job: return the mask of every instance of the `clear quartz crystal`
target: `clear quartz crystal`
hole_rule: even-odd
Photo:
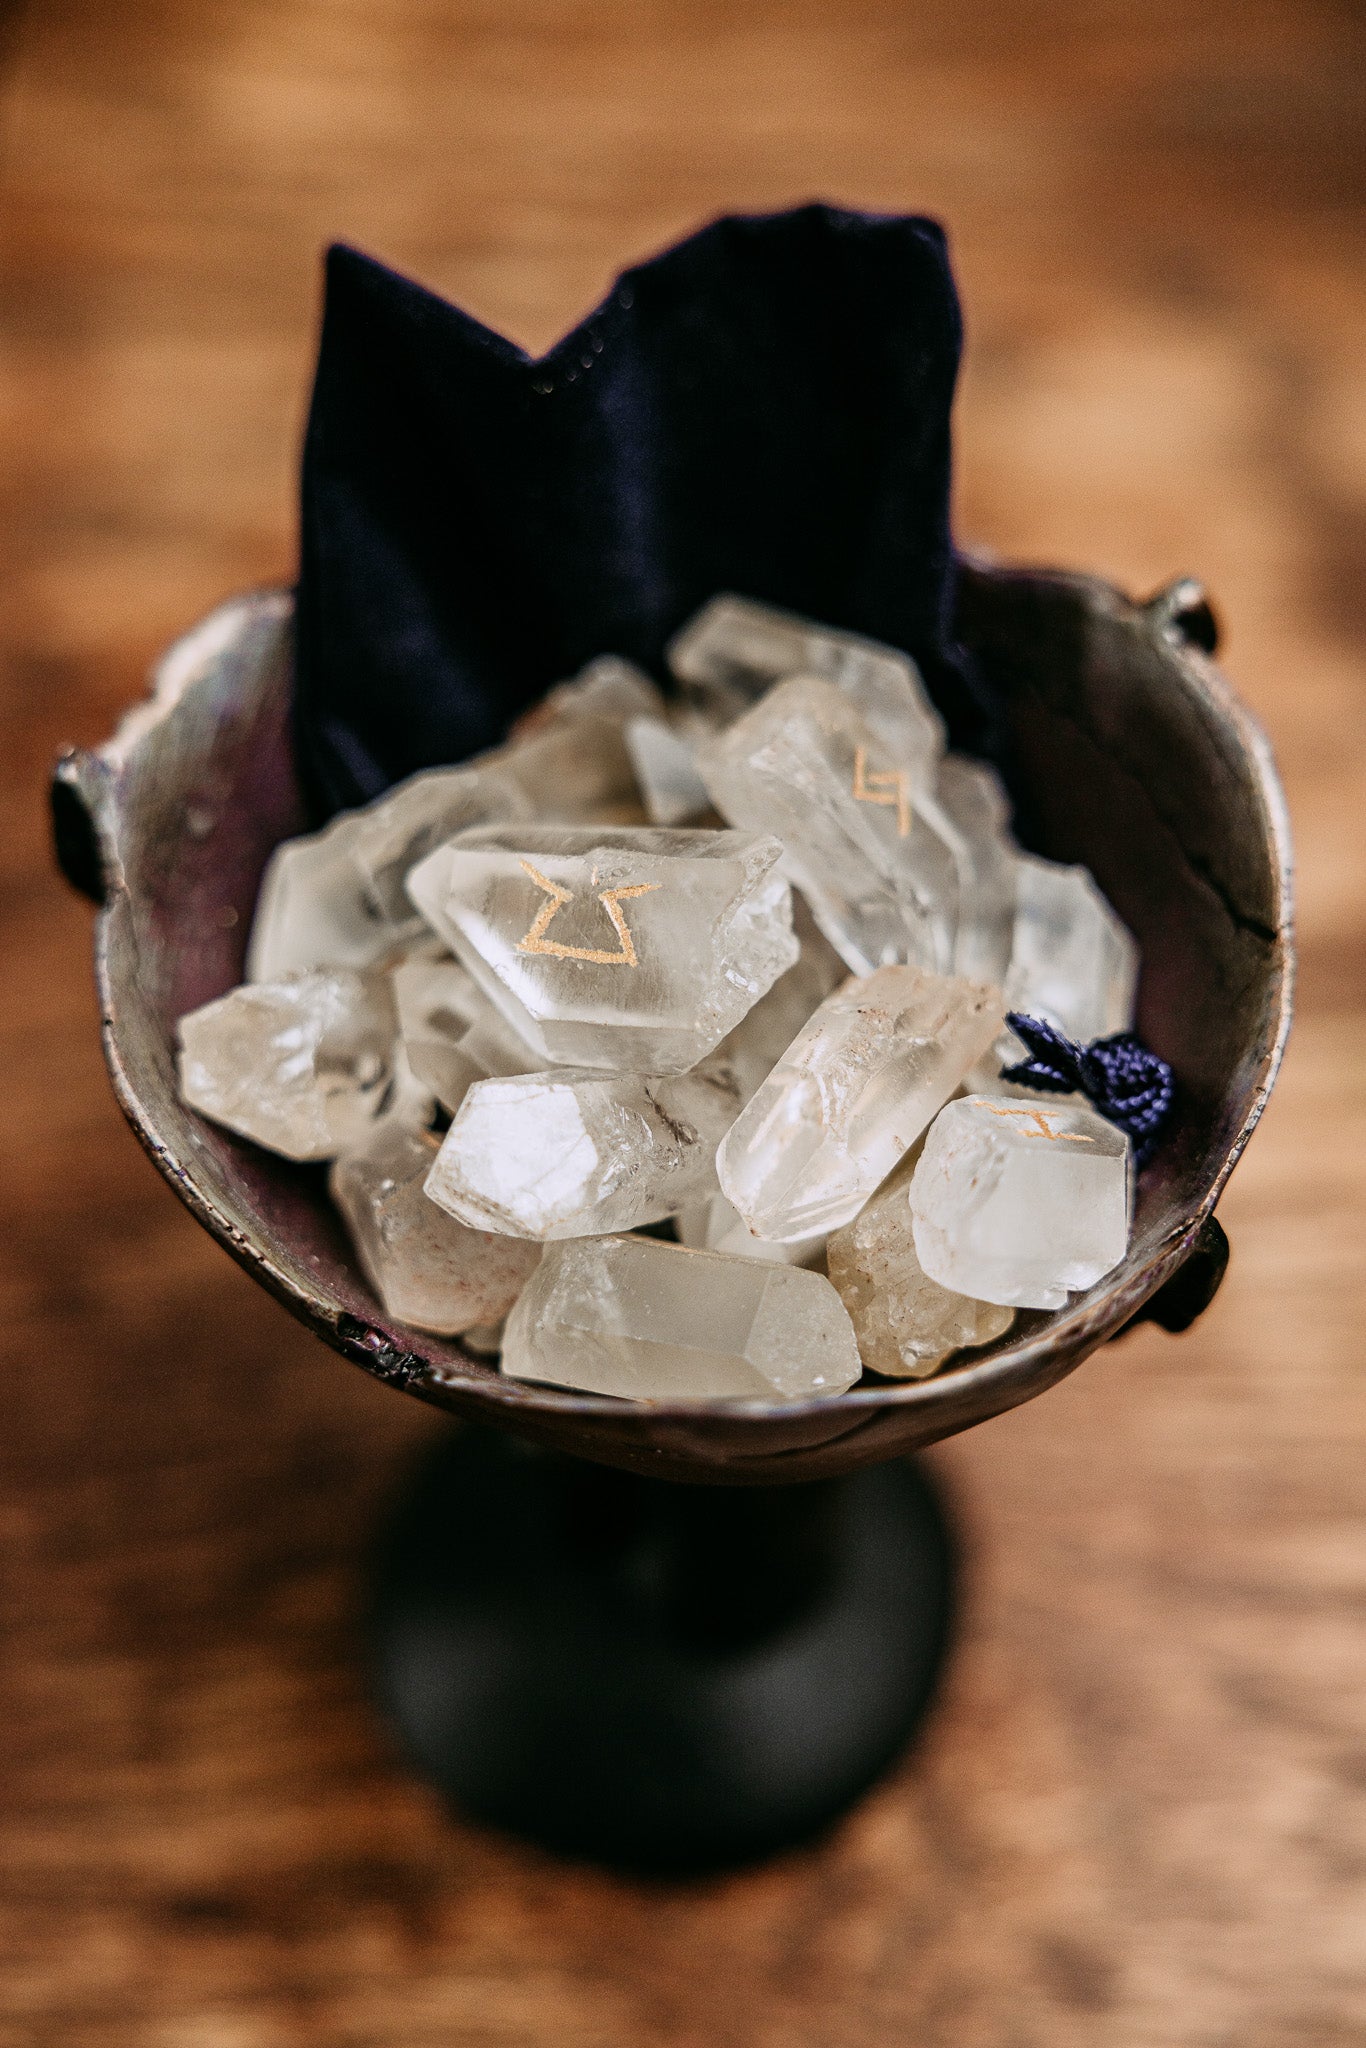
[[[428,858],[409,879],[413,901],[543,1063],[660,1075],[687,1070],[710,1052],[797,958],[789,887],[776,870],[782,848],[772,837],[684,829],[547,827],[469,832]]]
[[[276,983],[289,974],[319,967],[370,967],[404,937],[412,917],[397,925],[384,916],[370,895],[354,855],[360,813],[345,813],[320,832],[287,840],[276,847],[264,871],[254,914],[244,969],[249,983]]]
[[[852,1326],[835,1290],[821,1275],[791,1266],[689,1249],[650,1238],[610,1236],[551,1244],[507,1322],[501,1364],[506,1376],[632,1399],[796,1401],[839,1394],[858,1380],[860,1364]]]
[[[650,823],[665,826],[683,825],[710,811],[710,797],[697,769],[694,746],[662,718],[638,717],[629,720],[625,729],[626,743]]]
[[[887,738],[880,720],[892,720],[896,728],[894,751],[907,749],[917,781],[933,782],[933,766],[944,746],[944,724],[931,704],[915,664],[898,650],[734,595],[722,594],[709,601],[678,633],[667,651],[668,662],[694,708],[711,727],[722,726],[741,714],[773,684],[799,674],[820,677],[838,686],[855,702],[865,720]]]
[[[372,965],[411,935],[416,922],[402,883],[409,868],[438,844],[465,827],[528,816],[529,801],[510,777],[493,769],[460,768],[429,771],[412,777],[366,808],[342,814],[320,832],[284,841],[274,852],[262,877],[245,967],[249,982],[276,982],[284,975],[316,967]]]
[[[644,671],[622,657],[608,654],[596,657],[584,666],[576,678],[553,687],[528,717],[555,720],[588,717],[609,718],[621,725],[636,717],[663,718],[665,711],[664,699],[657,685]]]
[[[395,1078],[396,1021],[388,983],[383,977],[342,969],[304,973],[275,984],[246,984],[180,1019],[179,1081],[182,1098],[200,1114],[295,1161],[328,1159],[362,1142],[392,1094]]]
[[[1017,901],[1011,962],[1005,985],[1007,1008],[1045,1019],[1081,1044],[1128,1029],[1132,1025],[1138,966],[1138,947],[1086,869],[1023,855],[1017,861]]]
[[[436,1157],[426,1188],[430,1199],[469,1225],[545,1241],[624,1231],[660,1220],[715,1189],[715,1150],[740,1105],[730,1076],[710,1074],[706,1067],[672,1078],[562,1070],[483,1080],[470,1087]]]
[[[412,907],[403,885],[408,871],[437,846],[461,830],[481,824],[516,820],[531,815],[528,800],[512,777],[495,766],[429,769],[411,776],[373,804],[354,814],[353,854],[368,897],[393,926],[403,926],[412,919]]]
[[[728,1065],[735,1075],[743,1103],[748,1101],[822,1001],[848,978],[846,967],[816,926],[801,897],[794,898],[794,929],[800,944],[799,957],[716,1048],[711,1061]]]
[[[537,1056],[516,1034],[463,967],[449,957],[433,958],[418,954],[403,960],[391,973],[400,1035],[412,1074],[453,1115],[470,1085],[490,1075],[527,1072]]]
[[[594,820],[638,817],[639,797],[621,720],[587,716],[555,722],[502,750],[502,758],[526,799],[529,812],[539,824],[578,824]]]
[[[969,1096],[948,1104],[931,1127],[911,1184],[910,1202],[916,1251],[923,1269],[943,1287],[1001,1305],[1053,1309],[1064,1307],[1069,1292],[1090,1287],[1121,1262],[1127,1249],[1131,1172],[1129,1140],[1124,1133],[1086,1107],[1044,1096],[1029,1104],[1013,1096]]]
[[[1137,945],[1084,867],[1063,865],[1022,854],[1016,856],[1017,896],[1011,964],[1005,979],[1006,1008],[1049,1021],[1082,1045],[1132,1027],[1139,960]],[[969,1092],[1013,1095],[1037,1101],[1037,1091],[1004,1078],[1003,1070],[1024,1062],[1028,1050],[1008,1027],[967,1079]]]
[[[448,843],[436,848],[411,870],[405,880],[405,891],[428,932],[440,939],[443,948],[449,948],[448,929],[444,909],[452,860],[452,846]]]
[[[470,1027],[461,1041],[462,1052],[479,1064],[485,1074],[492,1076],[510,1075],[532,1071],[536,1063],[536,1053],[513,1027],[506,1017],[477,989],[479,1001]]]
[[[855,973],[909,960],[941,972],[952,966],[960,884],[954,853],[916,788],[906,758],[890,752],[835,685],[802,675],[779,684],[700,753],[699,766],[718,809],[733,825],[776,834],[784,845],[784,872],[801,889],[825,935]]]
[[[1007,1332],[1016,1311],[945,1289],[923,1271],[915,1250],[909,1192],[911,1154],[851,1222],[830,1237],[826,1246],[827,1270],[852,1319],[864,1365],[889,1378],[923,1378],[933,1374],[954,1352],[988,1343]]]
[[[796,1265],[815,1265],[824,1251],[827,1241],[824,1235],[785,1244],[757,1238],[725,1196],[717,1192],[705,1200],[691,1204],[680,1211],[676,1220],[678,1240],[686,1247]]]
[[[819,1235],[848,1223],[909,1148],[998,1032],[1003,1016],[1000,994],[993,988],[908,967],[892,967],[846,983],[820,1006],[736,1121],[720,1147],[717,1164],[722,1190],[756,1235],[780,1243]]]
[[[1016,903],[1017,852],[1009,832],[1010,803],[999,777],[987,764],[949,753],[940,764],[936,801],[950,828],[959,872],[959,915],[953,970],[959,974],[1002,987],[1010,964]]]
[[[932,795],[944,752],[945,724],[931,704],[916,669],[909,659],[880,650],[876,657],[836,675],[820,668],[803,672],[821,674],[836,683],[889,758],[906,769],[911,788],[923,798]]]
[[[362,1267],[385,1309],[399,1320],[438,1334],[452,1334],[497,1323],[512,1305],[537,1261],[538,1248],[523,1241],[466,1227],[429,1201],[423,1187],[437,1153],[437,1138],[391,1115],[375,1127],[364,1146],[339,1158],[330,1172],[329,1187],[346,1223]]]
[[[411,1073],[452,1114],[474,1081],[483,1077],[483,1070],[459,1049],[472,1020],[473,1005],[485,1000],[470,976],[453,959],[418,956],[403,961],[392,970],[391,979],[400,1037]]]
[[[589,663],[577,679],[557,686],[519,722],[508,744],[483,758],[506,772],[518,785],[537,823],[630,822],[639,816],[639,795],[625,733],[629,719],[664,715],[664,699],[649,678],[625,660],[607,655]]]

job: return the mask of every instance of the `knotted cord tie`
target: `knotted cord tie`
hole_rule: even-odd
[[[1011,1012],[1005,1021],[1027,1048],[1029,1058],[1003,1071],[1003,1079],[1046,1092],[1082,1092],[1102,1116],[1127,1132],[1132,1142],[1135,1165],[1147,1163],[1172,1107],[1174,1078],[1169,1064],[1146,1048],[1133,1033],[1125,1032],[1080,1045],[1043,1020]]]

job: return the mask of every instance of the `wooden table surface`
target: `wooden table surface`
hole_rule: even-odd
[[[1366,2039],[1366,1385],[1363,1380],[1366,505],[1366,24],[1359,6],[1248,0],[958,0],[196,0],[31,0],[3,40],[0,410],[4,541],[0,1007],[7,1111],[0,1123],[0,2048],[512,2048],[883,2048],[1347,2048]],[[340,234],[412,270],[528,344],[544,345],[598,297],[614,269],[714,211],[812,196],[937,212],[952,225],[971,341],[958,424],[960,533],[1010,556],[1096,567],[1140,593],[1182,570],[1205,578],[1227,623],[1226,663],[1271,729],[1288,784],[1301,858],[1302,1015],[1276,1100],[1223,1206],[1235,1262],[1216,1309],[1182,1341],[1146,1331],[1096,1359],[1050,1396],[939,1451],[969,1553],[964,1629],[946,1691],[918,1752],[822,1846],[726,1881],[669,1890],[569,1868],[453,1822],[395,1763],[358,1678],[355,1607],[373,1519],[437,1421],[317,1348],[197,1230],[122,1129],[101,1067],[88,969],[89,914],[51,875],[41,790],[56,745],[102,738],[159,646],[224,592],[292,570],[294,459],[316,325],[319,245]]]

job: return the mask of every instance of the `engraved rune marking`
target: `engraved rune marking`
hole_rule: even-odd
[[[911,811],[906,770],[868,771],[865,747],[856,748],[854,765],[853,798],[858,801],[896,809],[898,837],[907,837],[911,824]]]
[[[620,906],[622,900],[640,896],[659,888],[661,884],[634,885],[599,891],[598,898],[619,938],[620,950],[613,951],[572,946],[547,938],[545,934],[558,912],[574,899],[574,894],[545,877],[526,859],[518,863],[536,885],[546,892],[548,899],[517,946],[517,951],[569,959],[580,959],[594,964],[638,966],[639,962],[632,935]]]
[[[1025,1106],[1006,1108],[991,1104],[987,1106],[993,1115],[1000,1117],[1021,1117],[1029,1120],[1035,1128],[1026,1130],[1026,1135],[1041,1135],[1052,1141],[1078,1142],[1088,1144],[1094,1142],[1092,1138],[1084,1134],[1058,1131],[1053,1129],[1048,1119],[1061,1113]]]

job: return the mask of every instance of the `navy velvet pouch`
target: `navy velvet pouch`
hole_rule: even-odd
[[[731,590],[903,647],[918,661],[959,745],[983,744],[983,707],[951,639],[950,414],[962,323],[942,231],[933,221],[808,206],[772,216],[723,218],[623,276],[601,306],[539,361],[418,285],[345,246],[328,253],[324,325],[304,456],[296,682],[296,743],[301,780],[318,819],[370,798],[417,768],[456,761],[498,740],[526,706],[597,653],[624,654],[663,679],[662,649],[675,629],[714,592]]]

